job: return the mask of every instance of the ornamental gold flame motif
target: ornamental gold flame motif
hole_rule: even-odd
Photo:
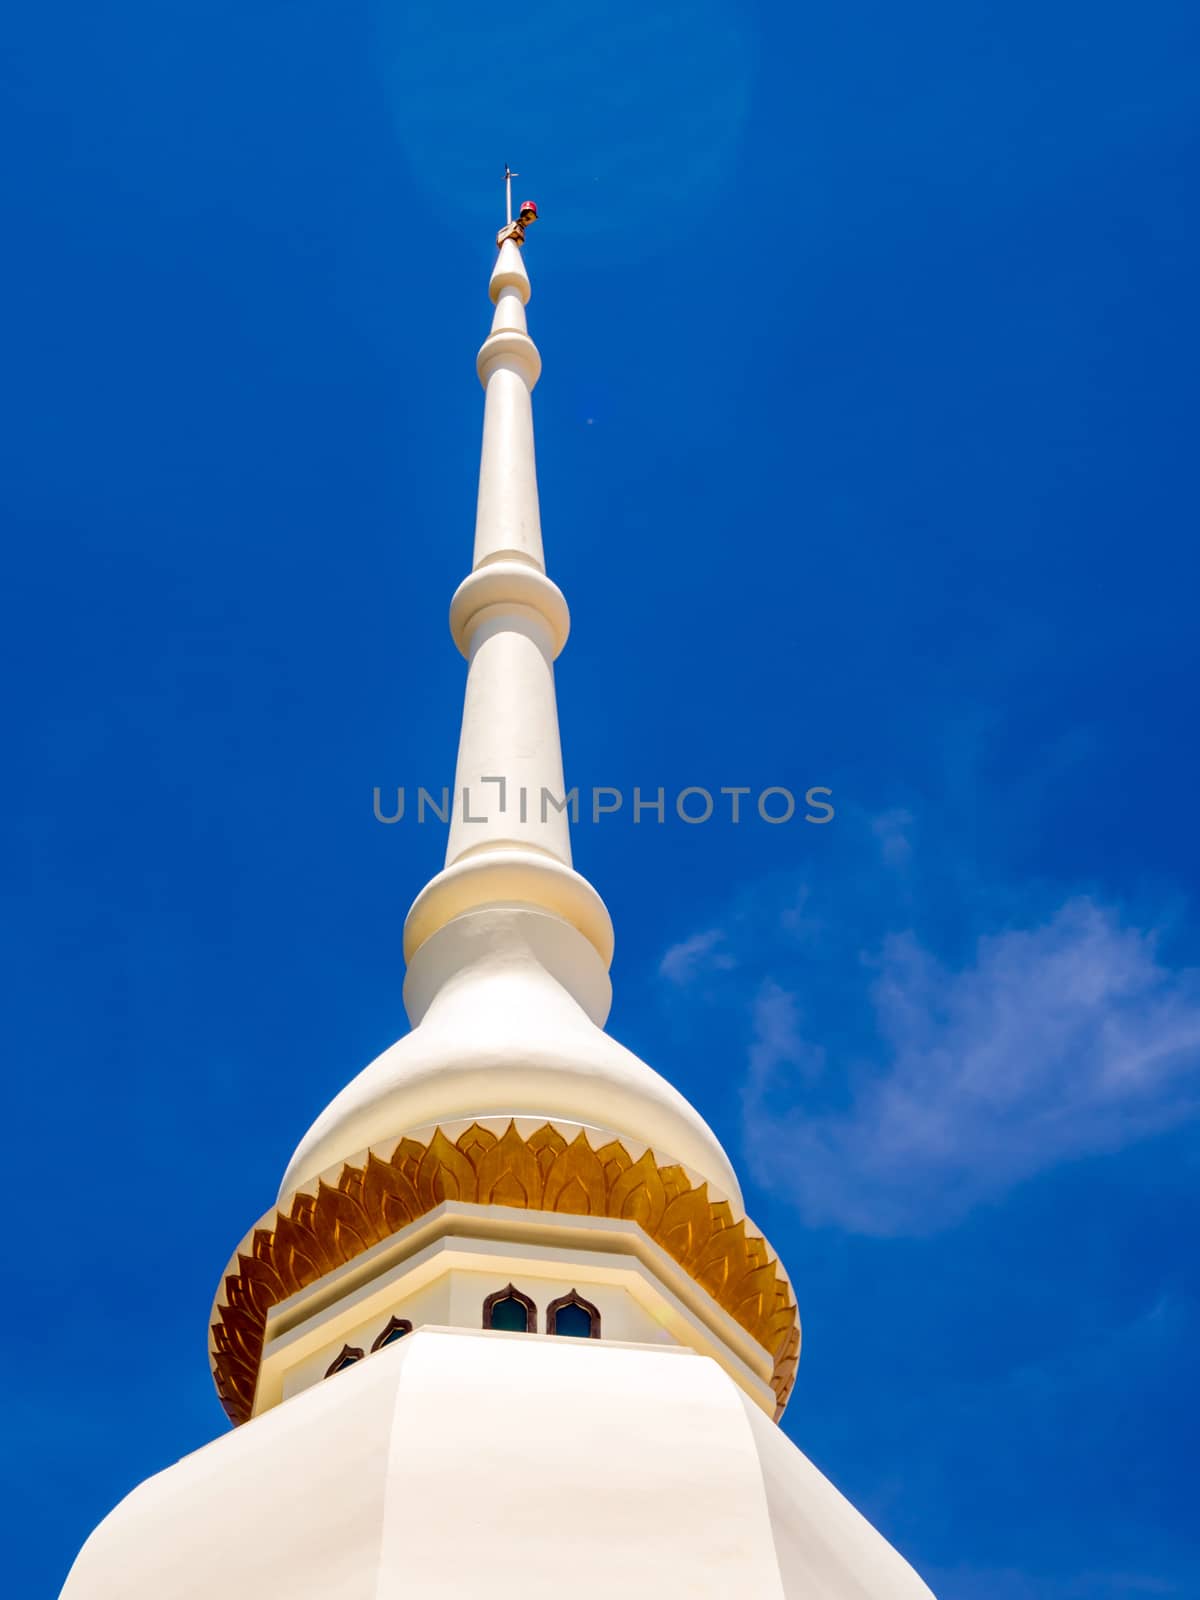
[[[794,1379],[799,1350],[799,1325],[789,1286],[762,1237],[748,1232],[745,1219],[735,1221],[728,1202],[710,1200],[706,1184],[693,1185],[682,1166],[658,1164],[649,1149],[635,1161],[618,1140],[594,1150],[582,1131],[570,1142],[549,1122],[525,1138],[511,1121],[502,1137],[474,1123],[453,1142],[438,1127],[427,1143],[402,1138],[387,1161],[369,1153],[363,1166],[345,1165],[335,1185],[320,1182],[316,1194],[299,1193],[269,1226],[254,1230],[250,1254],[238,1254],[238,1270],[225,1277],[223,1299],[212,1328],[214,1376],[223,1407],[235,1425],[251,1417],[269,1310],[449,1200],[633,1221],[766,1350],[774,1362],[772,1382],[780,1415]]]

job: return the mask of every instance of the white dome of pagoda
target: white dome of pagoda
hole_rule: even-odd
[[[599,1027],[607,1010],[608,979],[597,952],[575,929],[542,912],[515,907],[464,914],[429,939],[412,960],[404,993],[416,1026],[343,1088],[301,1141],[280,1187],[281,1202],[321,1173],[415,1127],[448,1119],[494,1114],[559,1118],[601,1129],[656,1150],[693,1169],[740,1209],[741,1193],[730,1160],[704,1119],[672,1085]]]

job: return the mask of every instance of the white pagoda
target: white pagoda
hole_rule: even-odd
[[[734,1168],[705,1120],[669,1083],[605,1032],[614,934],[602,897],[572,866],[567,812],[541,798],[564,796],[553,665],[568,636],[568,604],[544,569],[530,400],[542,363],[526,327],[525,211],[503,231],[489,288],[495,315],[477,361],[486,396],[473,568],[451,600],[450,632],[469,665],[445,868],[419,893],[405,921],[405,1003],[412,1029],[341,1090],[298,1145],[273,1206],[248,1232],[225,1269],[212,1311],[210,1349],[216,1388],[234,1429],[140,1485],[99,1525],[77,1558],[62,1593],[71,1600],[395,1600],[402,1596],[598,1600],[929,1600],[927,1586],[778,1428],[799,1359],[800,1329],[791,1281],[746,1213]]]

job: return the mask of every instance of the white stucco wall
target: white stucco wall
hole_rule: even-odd
[[[495,1333],[425,1330],[284,1403],[143,1483],[97,1528],[72,1569],[62,1600],[406,1600],[414,1594],[448,1600],[559,1600],[565,1589],[577,1600],[664,1600],[929,1600],[929,1592],[908,1566],[711,1360],[681,1349]]]

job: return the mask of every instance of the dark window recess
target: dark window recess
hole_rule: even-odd
[[[483,1306],[482,1327],[504,1331],[536,1332],[536,1307],[533,1301],[518,1290],[511,1283],[504,1288],[486,1297]]]
[[[412,1332],[412,1325],[411,1321],[393,1316],[371,1346],[372,1353],[377,1351],[395,1342]]]
[[[570,1293],[553,1301],[546,1308],[546,1330],[548,1334],[585,1338],[600,1338],[601,1315],[597,1307],[572,1289]]]
[[[363,1359],[364,1353],[361,1348],[344,1345],[342,1350],[327,1370],[325,1376],[329,1377],[345,1369]]]
[[[590,1338],[592,1331],[592,1317],[590,1313],[577,1304],[571,1304],[559,1309],[555,1319],[554,1332],[558,1335]]]
[[[529,1328],[529,1314],[526,1307],[509,1296],[493,1305],[491,1326],[495,1329],[526,1332]]]

